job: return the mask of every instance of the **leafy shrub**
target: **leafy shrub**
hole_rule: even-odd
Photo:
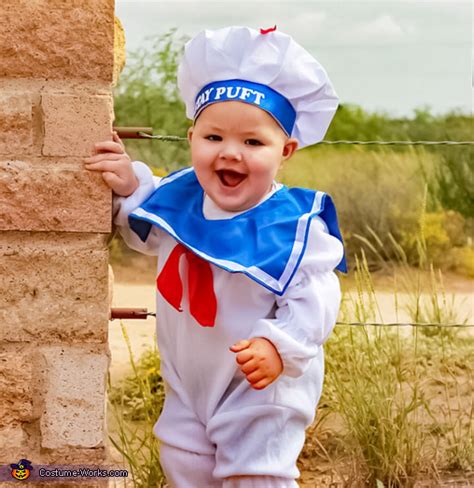
[[[435,187],[437,196],[444,208],[453,210],[461,214],[467,218],[474,218],[474,149],[470,147],[461,146],[463,147],[452,147],[442,150],[441,155],[441,163],[438,167],[436,173],[436,180],[437,184]],[[465,139],[472,139],[472,131],[467,138]]]
[[[389,244],[389,234],[409,233],[416,228],[424,196],[425,178],[431,174],[435,161],[432,155],[422,149],[408,149],[403,152],[396,152],[386,149],[375,151],[359,147],[339,150],[323,147],[315,147],[299,152],[284,167],[280,174],[281,181],[290,186],[301,186],[325,191],[332,195],[336,205],[348,255],[352,262],[355,254],[359,251],[361,243],[355,236],[359,234],[366,234],[369,227],[386,245],[388,254],[387,259],[394,257]]]
[[[454,271],[458,273],[469,277],[474,279],[474,248],[471,246],[465,246],[461,247],[457,247],[450,249],[444,259],[444,266],[446,269]]]
[[[136,51],[132,52],[115,90],[115,126],[152,126],[155,133],[163,135],[172,135],[185,136],[190,123],[186,117],[184,105],[179,96],[176,78],[177,68],[186,38],[178,38],[174,29],[166,34],[151,38],[150,47],[143,47]],[[141,160],[152,166],[163,167],[171,171],[184,165],[190,160],[188,144],[179,142],[162,142],[151,140],[131,140],[126,142],[128,151],[133,159]]]

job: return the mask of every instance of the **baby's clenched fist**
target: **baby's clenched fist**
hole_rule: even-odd
[[[92,156],[84,159],[86,169],[94,171],[101,171],[103,179],[115,194],[126,197],[132,194],[138,188],[139,184],[132,167],[131,160],[126,152],[123,144],[115,131],[113,134],[113,141],[105,141],[95,144]]]
[[[237,353],[236,360],[240,368],[253,388],[259,390],[264,388],[273,382],[283,372],[283,364],[280,356],[274,345],[267,339],[261,337],[257,337],[246,340],[242,340],[230,347],[231,351]]]

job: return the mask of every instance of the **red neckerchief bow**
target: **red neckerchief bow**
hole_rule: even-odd
[[[198,256],[181,244],[177,244],[170,254],[163,268],[156,281],[158,289],[166,301],[178,311],[182,312],[181,304],[183,292],[183,287],[179,271],[179,262],[182,255],[186,256],[188,267],[188,295],[190,312],[193,317],[201,326],[208,327],[213,327],[215,322],[217,303],[213,285],[213,277],[212,270],[209,263]]]

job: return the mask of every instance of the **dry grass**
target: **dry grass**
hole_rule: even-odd
[[[462,470],[465,474],[473,470],[474,448],[472,444],[472,398],[473,376],[469,359],[474,343],[472,333],[441,328],[414,328],[407,332],[399,328],[338,326],[328,342],[326,348],[327,373],[325,387],[318,414],[318,423],[314,426],[302,456],[302,463],[306,470],[319,471],[321,463],[325,468],[325,476],[331,476],[343,486],[374,486],[378,482],[387,487],[409,487],[428,479],[436,486],[444,471]],[[346,321],[383,321],[366,261],[362,259],[355,270],[356,292],[347,300],[341,312]],[[440,289],[434,289],[431,301],[435,306],[426,309],[428,321],[444,320],[444,312],[452,319],[458,321],[451,310],[444,310],[436,300],[440,293]],[[411,293],[417,294],[416,286]]]

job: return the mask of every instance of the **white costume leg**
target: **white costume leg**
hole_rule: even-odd
[[[271,476],[241,476],[223,480],[222,488],[298,488],[298,485],[296,481],[291,479]]]
[[[161,443],[160,446],[160,462],[168,483],[171,488],[222,488],[222,482],[212,477],[212,472],[215,466],[215,455],[200,454],[177,448],[168,444]]]
[[[170,487],[175,488],[221,488],[222,482],[213,478],[212,473],[215,466],[215,446],[210,443],[207,437],[204,426],[193,411],[182,399],[176,390],[179,385],[176,381],[175,390],[165,383],[166,393],[165,403],[161,414],[154,429],[156,435],[160,441],[160,462]]]
[[[271,477],[284,479],[293,487],[300,474],[297,465],[297,460],[305,442],[305,430],[314,419],[316,407],[322,388],[322,371],[324,359],[322,353],[315,360],[306,373],[299,378],[282,377],[276,382],[263,390],[253,390],[245,380],[231,392],[207,423],[206,430],[207,437],[212,444],[216,446],[216,467],[213,473],[215,478],[225,479],[242,476]]]
[[[305,438],[306,419],[288,408],[276,405],[255,405],[238,410],[217,414],[212,418],[207,427],[207,433],[211,442],[216,445],[216,468],[214,472],[214,477],[223,479],[235,476],[268,476],[293,480],[299,477],[299,471],[296,465],[297,458],[303,447]]]

